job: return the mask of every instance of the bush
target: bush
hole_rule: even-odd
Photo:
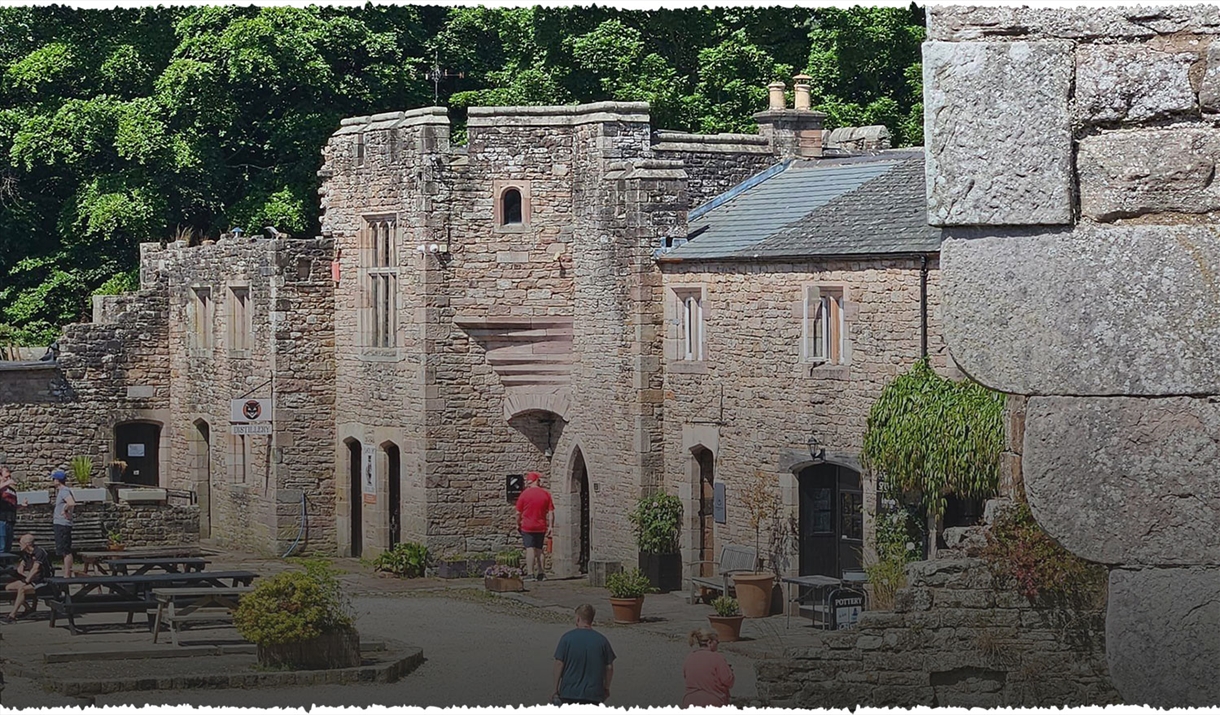
[[[638,567],[630,570],[612,574],[607,577],[606,584],[612,598],[627,599],[638,598],[655,591],[646,575]]]
[[[350,607],[334,572],[323,562],[305,562],[305,571],[285,572],[263,581],[249,594],[242,598],[233,620],[243,638],[259,645],[269,645],[300,642],[316,638],[327,632],[352,627]]]
[[[906,585],[905,568],[908,563],[922,558],[922,541],[921,520],[917,512],[905,507],[897,506],[895,500],[888,500],[895,504],[891,510],[879,512],[875,521],[876,539],[876,560],[865,565],[865,571],[873,588],[874,607],[880,610],[888,610],[893,607],[895,593]]]
[[[1018,503],[998,516],[988,535],[988,545],[983,554],[997,577],[1014,584],[1019,592],[1032,602],[1041,600],[1049,605],[1059,605],[1082,611],[1094,611],[1102,608],[1108,575],[1105,567],[1081,559],[1065,549],[1042,529],[1034,519],[1027,504]]]
[[[495,557],[496,565],[518,568],[523,567],[524,556],[521,550],[508,550],[499,552]]]
[[[681,500],[675,496],[663,494],[655,494],[641,499],[629,517],[633,526],[639,550],[644,553],[653,554],[669,554],[678,552],[683,508]]]
[[[726,595],[722,595],[711,602],[712,606],[715,610],[718,617],[730,617],[742,615],[741,614],[738,602],[735,598]]]
[[[409,578],[423,577],[429,564],[428,549],[424,546],[414,542],[405,542],[395,545],[393,549],[381,553],[373,563],[375,570],[388,572],[400,577]]]

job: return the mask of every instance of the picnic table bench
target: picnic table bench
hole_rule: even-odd
[[[111,560],[107,563],[112,575],[144,575],[154,570],[169,573],[201,572],[211,562],[201,557],[181,557],[179,558],[128,558]]]
[[[709,577],[691,576],[691,603],[695,603],[700,596],[704,596],[708,592],[729,594],[731,586],[731,576],[735,573],[754,572],[757,565],[757,551],[752,547],[728,544],[723,547],[720,558],[716,565],[716,575]],[[704,560],[693,562],[690,566],[696,566],[712,562]]]
[[[250,585],[229,587],[190,587],[158,588],[153,590],[153,596],[158,603],[152,628],[154,635],[153,642],[157,643],[163,623],[169,625],[173,645],[178,645],[179,626],[185,623],[209,621],[231,621],[234,610],[238,607],[240,598],[254,590]]]
[[[50,600],[51,614],[50,626],[54,627],[60,614],[67,618],[70,632],[74,635],[78,632],[75,619],[78,614],[104,612],[127,612],[127,624],[131,624],[135,614],[157,607],[158,603],[152,594],[153,589],[161,588],[206,586],[221,588],[249,585],[258,575],[248,571],[202,571],[190,573],[88,576],[68,578],[51,578],[47,582],[53,593]]]

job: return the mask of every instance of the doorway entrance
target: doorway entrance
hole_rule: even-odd
[[[117,459],[127,462],[128,466],[123,478],[124,482],[152,487],[160,486],[159,473],[159,443],[161,428],[158,424],[147,422],[132,422],[115,426],[115,453]]]
[[[395,445],[391,443],[384,446],[387,462],[388,493],[389,509],[389,548],[393,549],[401,540],[401,500],[400,449]]]
[[[860,570],[863,544],[863,504],[860,474],[851,468],[830,464],[820,464],[803,469],[798,476],[799,490],[799,559],[800,575],[823,575],[841,579],[843,572]]]
[[[193,476],[200,514],[200,539],[211,539],[213,517],[210,449],[210,426],[205,420],[199,420],[194,423],[194,429],[190,445],[190,469]]]
[[[579,518],[579,547],[577,563],[579,574],[587,574],[590,560],[591,526],[591,514],[588,475],[586,465],[581,452],[577,449],[573,471],[573,482],[578,502]]]
[[[362,508],[362,462],[361,443],[355,440],[346,441],[349,454],[349,479],[350,531],[351,557],[358,558],[362,555],[363,537]]]
[[[700,447],[694,453],[699,475],[698,487],[699,503],[698,517],[699,521],[699,546],[700,576],[713,576],[718,557],[715,548],[714,515],[715,488],[714,471],[714,455],[710,450]]]

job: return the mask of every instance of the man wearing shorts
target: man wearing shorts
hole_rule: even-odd
[[[526,568],[535,574],[535,579],[541,581],[544,577],[543,557],[545,540],[552,532],[554,507],[550,493],[539,485],[541,474],[537,472],[530,472],[526,474],[527,487],[519,496],[516,503],[519,529],[522,534],[526,560]]]
[[[562,636],[555,651],[553,704],[601,704],[609,697],[616,656],[607,638],[592,628],[596,610],[589,604],[583,604],[576,608],[576,627]]]
[[[25,605],[27,594],[34,593],[38,585],[53,574],[50,558],[46,551],[35,544],[35,537],[31,534],[24,534],[19,541],[21,561],[14,572],[15,580],[6,586],[6,590],[14,592],[14,603],[11,613],[2,619],[5,624],[15,622],[21,607]]]
[[[53,527],[56,553],[60,555],[64,563],[63,578],[71,578],[73,561],[72,543],[73,511],[76,504],[70,488],[66,485],[67,475],[63,470],[57,469],[52,474],[52,478],[57,486],[53,514]]]

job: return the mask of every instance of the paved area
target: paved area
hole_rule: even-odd
[[[597,627],[609,637],[619,657],[610,704],[621,706],[675,705],[682,698],[681,664],[689,651],[685,638],[692,628],[707,628],[708,605],[689,605],[677,594],[654,594],[645,599],[645,623],[629,626],[611,625],[607,592],[578,581],[529,582],[526,593],[495,595],[484,592],[480,581],[402,580],[378,575],[353,560],[335,561],[353,598],[358,628],[366,639],[386,641],[387,646],[408,645],[424,648],[425,664],[400,682],[386,685],[322,686],[295,689],[154,691],[97,696],[96,705],[182,704],[228,706],[393,705],[444,706],[487,706],[544,703],[550,697],[554,643],[573,623],[572,609],[583,601],[598,609]],[[130,648],[145,650],[153,646],[147,630],[126,628],[121,617],[101,614],[81,621],[93,626],[74,638],[63,628],[50,629],[45,621],[18,623],[1,628],[0,658],[18,664],[4,668],[53,668],[69,677],[90,677],[90,672],[103,670],[92,660],[45,667],[40,663],[45,652]],[[815,643],[816,632],[795,620],[788,630],[782,616],[746,621],[742,642],[722,646],[737,675],[734,699],[750,700],[755,692],[753,660],[780,655],[784,648]],[[80,703],[45,691],[30,678],[10,676],[2,704],[16,708]],[[292,565],[235,554],[215,555],[211,569],[246,568],[268,575]],[[189,632],[182,645],[240,640],[234,630],[221,628]],[[155,660],[157,672],[189,672],[197,658],[163,658]],[[132,670],[149,669],[148,661],[131,660]]]

